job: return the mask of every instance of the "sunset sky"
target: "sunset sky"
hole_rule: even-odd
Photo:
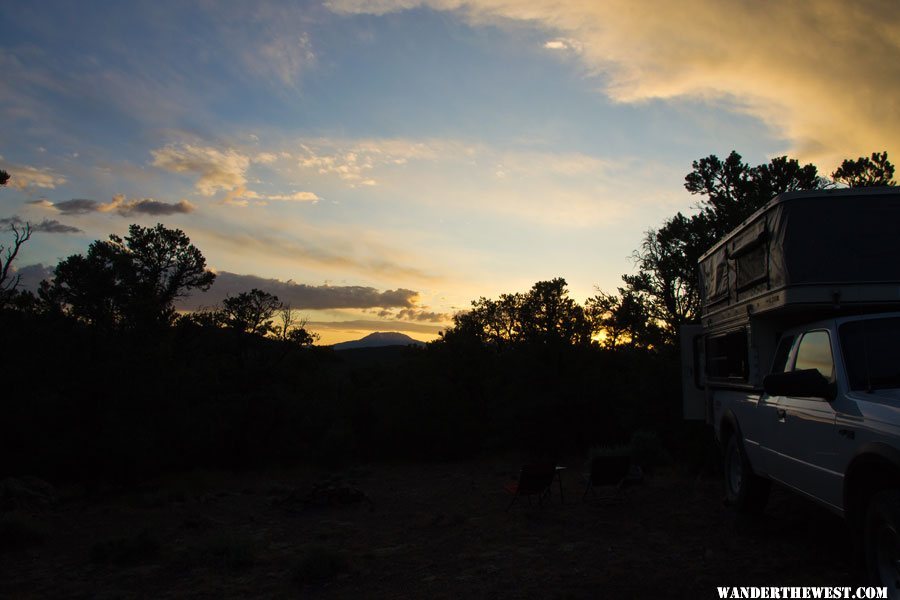
[[[13,176],[0,195],[0,219],[26,219],[39,229],[16,261],[27,286],[69,254],[84,252],[91,241],[126,232],[129,223],[183,228],[220,276],[210,295],[186,299],[183,308],[213,304],[226,294],[259,287],[290,301],[326,344],[360,337],[372,331],[402,331],[418,339],[429,340],[474,298],[526,290],[536,281],[564,276],[576,300],[618,287],[644,232],[680,210],[688,212],[697,201],[682,188],[693,159],[737,150],[753,165],[784,153],[815,164],[827,175],[842,159],[884,150],[900,160],[900,12],[895,2],[689,0],[685,2],[528,0],[328,0],[324,2],[67,2],[6,0],[0,7],[0,167]]]

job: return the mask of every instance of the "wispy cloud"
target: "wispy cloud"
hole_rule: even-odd
[[[138,199],[128,199],[124,194],[118,194],[108,203],[102,203],[89,199],[75,199],[54,203],[46,199],[30,202],[30,203],[44,208],[56,210],[65,215],[80,215],[94,213],[113,213],[126,217],[138,214],[161,216],[192,213],[196,207],[185,199],[175,203],[168,203],[148,198]]]
[[[275,37],[260,45],[253,51],[245,53],[244,58],[250,68],[258,73],[268,73],[274,77],[282,84],[288,87],[297,88],[303,72],[316,64],[316,58],[309,37],[306,33],[285,33]]]
[[[30,188],[54,189],[57,187],[66,183],[66,178],[56,173],[52,170],[48,168],[41,168],[24,165],[8,165],[3,167],[10,175],[10,179],[7,185],[19,190],[26,190]]]
[[[560,36],[544,45],[549,49],[580,48],[579,55],[590,73],[601,75],[606,94],[616,102],[637,103],[651,99],[714,101],[759,118],[792,144],[794,152],[827,168],[840,158],[885,148],[895,151],[900,134],[900,113],[890,107],[900,91],[900,63],[897,59],[900,34],[900,13],[892,0],[876,0],[857,5],[837,0],[759,4],[700,0],[676,3],[627,0],[597,2],[529,0],[327,0],[326,5],[336,12],[381,14],[418,7],[455,11],[474,25],[519,21],[533,24]]]
[[[296,192],[285,194],[264,194],[249,190],[244,185],[237,188],[227,193],[221,203],[237,206],[249,206],[251,202],[258,205],[266,205],[269,201],[284,202],[304,202],[315,203],[322,199],[316,193],[305,191]]]
[[[301,87],[303,75],[317,66],[318,59],[310,33],[314,24],[311,20],[309,3],[255,2],[251,3],[229,3],[227,10],[222,10],[221,5],[211,4],[205,6],[207,14],[215,25],[217,41],[222,44],[222,51],[230,58],[233,65],[241,70],[247,78],[268,83],[268,89],[297,92]]]
[[[283,202],[316,202],[321,199],[316,193],[309,191],[295,191],[267,193],[248,189],[248,171],[253,163],[269,166],[284,157],[280,154],[267,151],[258,152],[251,157],[249,153],[233,148],[218,148],[214,146],[190,143],[173,143],[152,151],[153,165],[172,172],[196,175],[195,190],[203,196],[212,196],[221,191],[226,192],[221,199],[221,203],[238,206],[247,206],[252,202],[259,205],[265,204],[270,201]]]
[[[203,196],[212,196],[221,191],[231,191],[246,184],[246,172],[250,164],[250,158],[232,149],[221,149],[209,146],[201,146],[188,143],[168,144],[162,148],[151,151],[154,166],[176,173],[189,173],[198,177],[194,187]]]
[[[225,250],[238,253],[243,256],[253,256],[270,263],[276,261],[301,265],[325,272],[351,272],[392,281],[422,281],[435,282],[438,278],[416,267],[407,265],[392,257],[393,252],[389,249],[372,247],[358,240],[359,235],[325,233],[300,228],[294,233],[280,232],[277,227],[269,227],[266,231],[233,229],[227,232],[210,229],[202,232],[206,244],[215,243]]]
[[[335,176],[353,187],[378,185],[377,173],[387,167],[399,167],[419,161],[434,161],[451,158],[456,160],[470,156],[476,152],[476,148],[458,141],[450,140],[423,140],[396,138],[370,138],[353,140],[328,139],[302,140],[297,163],[301,169],[308,169],[320,175]]]

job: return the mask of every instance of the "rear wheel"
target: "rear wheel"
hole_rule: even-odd
[[[875,586],[886,586],[888,591],[888,598],[900,598],[900,491],[891,490],[877,493],[870,503],[866,516],[864,532],[864,544],[867,572],[870,583]]]
[[[753,471],[745,455],[740,439],[737,434],[731,434],[726,441],[724,458],[725,478],[725,490],[726,502],[730,505],[735,506],[739,511],[749,513],[761,513],[768,499],[770,484],[769,480],[757,476]]]

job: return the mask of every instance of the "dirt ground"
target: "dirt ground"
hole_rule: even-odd
[[[510,498],[503,485],[514,479],[520,465],[511,457],[433,465],[368,464],[335,472],[301,469],[235,474],[206,472],[169,478],[130,489],[102,489],[89,495],[78,489],[56,489],[56,499],[50,506],[19,506],[0,517],[0,598],[308,597],[313,598],[641,598],[716,597],[716,585],[859,585],[851,566],[848,537],[840,519],[787,492],[776,490],[764,516],[754,519],[739,518],[721,504],[721,483],[713,477],[683,475],[671,470],[650,475],[612,500],[590,496],[582,503],[581,461],[572,460],[563,474],[564,504],[556,487],[551,503],[540,507],[522,500],[505,513]]]

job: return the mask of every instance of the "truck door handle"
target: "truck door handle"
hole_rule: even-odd
[[[786,410],[782,409],[777,409],[777,414],[779,421],[783,422],[786,418]]]

